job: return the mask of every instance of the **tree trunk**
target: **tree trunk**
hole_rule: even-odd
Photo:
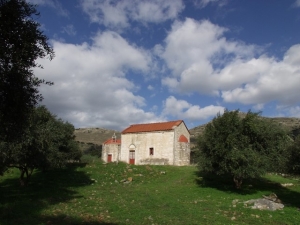
[[[234,177],[233,179],[236,187],[237,189],[241,189],[242,183],[242,178]]]
[[[19,179],[20,183],[21,186],[25,186],[26,184],[26,182],[24,178],[25,173],[25,169],[24,168],[20,168],[20,170],[21,174]]]
[[[19,168],[21,172],[20,179],[19,178],[20,182],[21,187],[22,186],[26,186],[28,184],[29,180],[30,177],[33,171],[33,169],[29,169],[31,170],[29,172],[27,167],[21,167],[23,168]]]

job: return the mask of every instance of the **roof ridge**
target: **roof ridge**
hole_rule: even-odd
[[[153,124],[166,123],[179,122],[180,121],[181,122],[184,120],[176,120],[172,121],[168,121],[154,122],[144,123],[134,124],[129,125],[131,126],[140,125]]]
[[[153,123],[137,124],[133,124],[128,127],[121,132],[122,134],[126,133],[145,132],[157,131],[170,130],[174,129],[175,126],[179,126],[183,121],[184,120],[175,120],[173,121],[157,122]]]

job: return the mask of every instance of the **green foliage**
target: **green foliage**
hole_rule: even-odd
[[[94,156],[101,157],[102,153],[102,145],[99,145],[91,143],[92,144],[88,146],[87,149],[85,149],[83,153],[86,154],[88,154]]]
[[[99,161],[99,158],[90,154],[83,154],[81,158],[80,157],[80,162],[83,163],[93,163]]]
[[[289,153],[287,164],[287,172],[293,174],[300,174],[300,136],[297,136],[294,142],[288,149],[288,155]]]
[[[54,56],[52,48],[47,44],[48,39],[39,29],[39,24],[31,17],[40,15],[36,10],[35,6],[24,0],[0,0],[0,141],[15,148],[19,148],[19,139],[23,137],[25,130],[28,126],[31,112],[42,97],[39,93],[38,88],[42,83],[51,84],[51,82],[47,82],[36,77],[33,73],[33,67],[42,67],[37,64],[37,59],[48,56],[51,60]],[[0,168],[4,169],[9,162],[7,157],[8,155],[6,151],[7,147],[2,145],[0,155]]]
[[[70,160],[79,160],[81,156],[81,152],[77,143],[74,139],[74,129],[73,125],[67,122],[64,122],[60,119],[58,119],[47,110],[43,105],[35,109],[30,118],[30,123],[24,134],[22,139],[15,145],[10,146],[9,151],[9,159],[10,166],[16,167],[21,170],[21,175],[20,179],[23,185],[34,169],[40,169],[44,170],[55,167],[62,167]],[[26,176],[26,179],[23,177]]]
[[[199,164],[200,171],[212,172],[218,175],[229,174],[233,177],[237,188],[241,188],[242,179],[258,177],[269,171],[282,171],[286,163],[286,154],[285,147],[291,141],[284,130],[274,124],[259,117],[259,113],[248,112],[244,118],[241,117],[238,110],[234,111],[225,110],[223,115],[218,114],[206,128],[202,136],[199,138],[197,147],[200,151]]]

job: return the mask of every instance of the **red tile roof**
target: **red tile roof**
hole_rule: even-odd
[[[112,138],[110,139],[109,139],[102,144],[121,144],[121,139],[112,140],[114,139]]]
[[[178,121],[162,122],[157,123],[139,124],[135,124],[130,126],[124,130],[123,129],[122,134],[130,133],[145,132],[160,131],[164,131],[173,130],[174,126],[178,126],[184,121],[182,120],[176,120]]]
[[[183,142],[188,143],[188,139],[183,135],[182,134],[179,138],[179,142]]]

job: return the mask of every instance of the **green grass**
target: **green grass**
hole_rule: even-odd
[[[249,180],[243,184],[243,190],[237,191],[233,188],[231,180],[225,177],[221,179],[213,176],[208,177],[198,173],[196,168],[192,166],[184,167],[162,166],[136,166],[119,163],[103,164],[95,159],[88,164],[74,164],[64,169],[45,172],[35,172],[28,187],[20,187],[18,183],[19,171],[11,170],[0,178],[0,225],[19,224],[29,225],[56,224],[72,225],[81,224],[91,225],[108,224],[234,224],[298,224],[300,220],[300,181],[294,178],[284,178],[278,175],[270,175],[258,180]],[[242,202],[275,192],[285,205],[284,209],[279,211],[263,211],[246,208]],[[119,183],[123,179],[127,179],[130,177],[134,178],[130,184]],[[295,183],[292,187],[283,188],[279,183]],[[236,199],[240,201],[235,205],[231,202]]]

